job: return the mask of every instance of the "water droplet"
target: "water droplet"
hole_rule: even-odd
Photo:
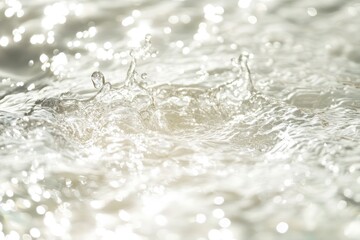
[[[146,42],[150,42],[152,37],[152,35],[150,34],[146,34],[145,36],[145,40]]]
[[[142,72],[141,77],[143,80],[147,79],[148,76],[147,73],[143,73]]]
[[[249,58],[249,53],[247,52],[242,52],[242,53],[239,57],[238,61],[239,63],[243,63],[247,64],[247,62]]]
[[[129,53],[129,54],[133,59],[135,56],[135,51],[133,48]]]
[[[105,78],[103,74],[99,71],[95,71],[91,76],[91,79],[95,88],[98,89],[102,88],[105,83]]]
[[[158,51],[157,50],[153,50],[151,53],[151,57],[155,58],[158,54]]]
[[[234,58],[231,58],[231,63],[234,67],[238,67],[239,66],[238,59]]]

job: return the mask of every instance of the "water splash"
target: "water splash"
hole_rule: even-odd
[[[74,118],[79,119],[76,121],[84,122],[83,127],[88,128],[87,119],[95,117],[108,116],[111,112],[112,118],[120,119],[116,112],[121,111],[123,116],[121,119],[127,119],[128,113],[124,113],[125,109],[134,113],[138,114],[138,116],[132,116],[133,120],[138,126],[134,128],[142,129],[146,126],[151,129],[171,131],[177,129],[185,129],[192,125],[196,125],[200,126],[209,122],[209,115],[212,121],[221,121],[230,118],[235,114],[245,109],[247,105],[242,103],[256,93],[248,64],[249,54],[244,51],[237,59],[233,59],[232,62],[238,73],[234,78],[216,87],[208,89],[203,89],[191,87],[183,87],[167,85],[162,85],[150,88],[146,87],[147,73],[142,73],[139,78],[137,71],[137,62],[145,60],[150,57],[155,57],[157,52],[152,46],[151,39],[151,35],[147,34],[140,46],[130,51],[131,62],[127,71],[127,75],[123,85],[118,88],[113,88],[110,82],[106,82],[104,74],[99,71],[92,72],[91,79],[93,85],[98,91],[93,97],[83,100],[77,100],[76,96],[66,93],[61,95],[59,99],[53,98],[39,101],[41,108],[48,109],[58,114],[65,114],[64,118]],[[78,123],[76,129],[82,128]],[[104,119],[104,124],[108,125],[105,118]],[[34,107],[30,112],[30,114],[34,111]],[[72,124],[70,121],[65,124]],[[99,129],[104,128],[98,126]]]
[[[248,52],[244,52],[236,59],[233,58],[231,61],[234,67],[235,66],[238,70],[239,68],[239,75],[238,73],[239,79],[234,80],[236,81],[240,81],[238,80],[243,79],[245,87],[245,89],[251,93],[251,94],[255,92],[256,91],[251,77],[251,73],[248,64],[248,62],[250,54]]]
[[[152,45],[151,41],[152,37],[150,34],[146,34],[143,42],[139,48],[132,49],[130,52],[131,61],[128,69],[126,78],[125,83],[126,85],[130,85],[136,83],[138,79],[137,80],[138,73],[137,75],[136,68],[137,62],[139,59],[144,60],[150,57],[156,57],[156,56],[158,52],[152,46]]]

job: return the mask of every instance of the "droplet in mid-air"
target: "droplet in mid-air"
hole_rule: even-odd
[[[240,67],[242,65],[247,64],[249,57],[249,53],[244,51],[245,52],[242,52],[238,58],[233,58],[232,57],[231,62],[234,67]]]
[[[152,37],[152,35],[150,34],[146,34],[145,37],[145,42],[150,42]]]
[[[143,80],[147,79],[147,73],[143,73],[142,72],[141,77]]]
[[[245,51],[241,53],[238,60],[239,63],[247,64],[249,57],[250,57],[248,52]]]
[[[97,89],[101,89],[104,86],[105,82],[105,78],[103,74],[99,71],[95,71],[91,76],[91,79],[95,88]]]
[[[238,59],[237,58],[233,58],[231,59],[231,63],[234,67],[238,67],[239,65]]]

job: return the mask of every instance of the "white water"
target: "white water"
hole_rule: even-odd
[[[360,2],[352,0],[295,1],[291,0],[215,1],[45,1],[7,1],[0,3],[0,239],[141,239],[158,240],[279,239],[303,240],[318,239],[354,240],[360,238],[360,146],[360,79]]]

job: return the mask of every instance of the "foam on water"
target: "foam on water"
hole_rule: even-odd
[[[135,5],[129,1],[94,3],[90,1],[35,2],[4,1],[0,6],[2,28],[0,36],[0,239],[194,239],[199,240],[238,239],[325,239],[354,240],[360,238],[360,193],[359,156],[360,130],[359,54],[358,50],[359,36],[360,5],[355,1],[311,1],[261,0],[230,2],[195,1],[140,1]]]

